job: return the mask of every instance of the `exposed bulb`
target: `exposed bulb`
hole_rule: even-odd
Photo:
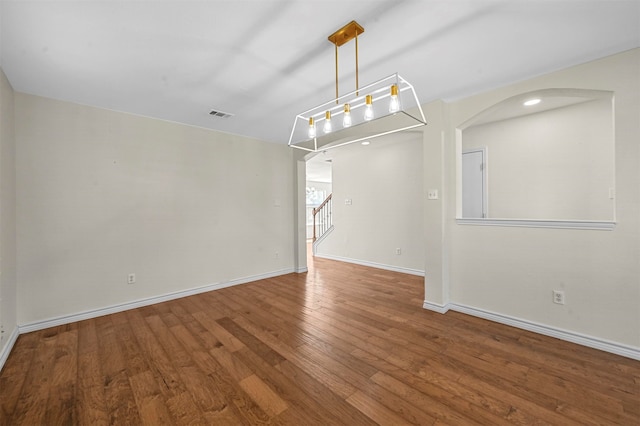
[[[308,137],[311,138],[315,138],[316,136],[316,131],[313,117],[311,117],[310,119],[309,117],[309,122]]]
[[[326,133],[330,133],[332,130],[331,114],[330,111],[326,111],[325,116],[325,121],[323,127],[323,131],[326,135]]]
[[[344,105],[343,125],[344,128],[349,128],[352,124],[352,120],[350,110],[350,106],[348,103]]]
[[[389,107],[389,112],[391,113],[395,113],[399,111],[400,109],[400,105],[398,95],[398,86],[394,84],[394,85],[391,86],[390,93],[391,93]]]
[[[372,103],[372,96],[370,95],[366,95],[364,118],[365,121],[369,121],[373,119],[374,115]]]

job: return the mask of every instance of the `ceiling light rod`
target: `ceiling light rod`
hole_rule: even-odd
[[[336,91],[336,103],[338,103],[339,93],[338,86],[339,88],[338,79],[338,47],[343,45],[352,40],[355,39],[355,66],[356,88],[356,95],[359,87],[358,66],[358,35],[364,33],[364,28],[355,21],[350,22],[329,36],[327,39],[335,45],[335,69]]]

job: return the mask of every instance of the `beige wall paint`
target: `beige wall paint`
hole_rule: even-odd
[[[198,128],[17,93],[15,97],[16,114],[18,221],[19,324],[24,324],[257,275],[294,270],[294,176],[291,170],[292,154],[288,147]],[[137,283],[127,285],[128,273],[136,273]]]
[[[450,126],[446,129],[449,136],[443,164],[447,172],[447,223],[445,231],[449,233],[450,281],[443,281],[443,292],[450,292],[451,302],[617,343],[640,348],[640,101],[640,48],[627,52],[485,93],[450,104]],[[503,227],[459,225],[455,223],[456,201],[456,148],[453,137],[456,127],[488,107],[517,94],[544,88],[577,88],[615,91],[615,134],[617,227],[612,231],[561,229],[512,228]],[[555,288],[566,292],[566,305],[552,304],[551,293]]]
[[[405,132],[372,140],[370,145],[354,144],[331,151],[332,160],[333,221],[335,229],[318,247],[317,255],[370,263],[393,268],[403,268],[419,272],[424,272],[423,211],[422,132]],[[396,248],[401,248],[401,255],[396,255]],[[351,205],[345,205],[346,198],[352,201]]]
[[[305,157],[307,153],[303,150],[290,148],[293,156],[294,195],[294,223],[296,231],[292,241],[295,253],[295,266],[296,272],[304,272],[308,271],[307,258],[306,225],[306,161]]]
[[[425,302],[431,304],[434,309],[442,309],[449,301],[448,285],[449,279],[449,242],[447,222],[447,206],[449,195],[445,189],[451,184],[447,180],[446,172],[450,166],[445,163],[445,156],[448,140],[447,134],[448,104],[441,101],[436,101],[422,107],[428,119],[428,123],[423,132],[423,180],[424,230],[423,239],[425,247]],[[438,190],[438,200],[426,199],[427,191]]]
[[[0,354],[4,351],[11,335],[17,328],[17,284],[16,261],[16,203],[15,180],[15,144],[14,121],[14,92],[3,71],[0,69],[0,300],[0,323],[4,331],[0,338]]]

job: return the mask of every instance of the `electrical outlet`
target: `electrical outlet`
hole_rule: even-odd
[[[275,251],[275,256],[274,254],[276,260],[277,259],[279,258],[279,252],[277,251]]]
[[[554,290],[553,293],[553,301],[554,303],[564,305],[565,303],[565,295],[564,291],[556,290]]]
[[[134,284],[136,282],[136,278],[135,273],[130,273],[129,275],[128,273],[127,283],[130,284]]]
[[[400,255],[402,254],[401,249],[402,248],[396,248],[396,255]]]

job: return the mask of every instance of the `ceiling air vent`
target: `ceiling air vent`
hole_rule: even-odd
[[[212,116],[220,118],[229,118],[233,116],[234,114],[229,113],[221,111],[213,110],[212,110],[208,113]]]

